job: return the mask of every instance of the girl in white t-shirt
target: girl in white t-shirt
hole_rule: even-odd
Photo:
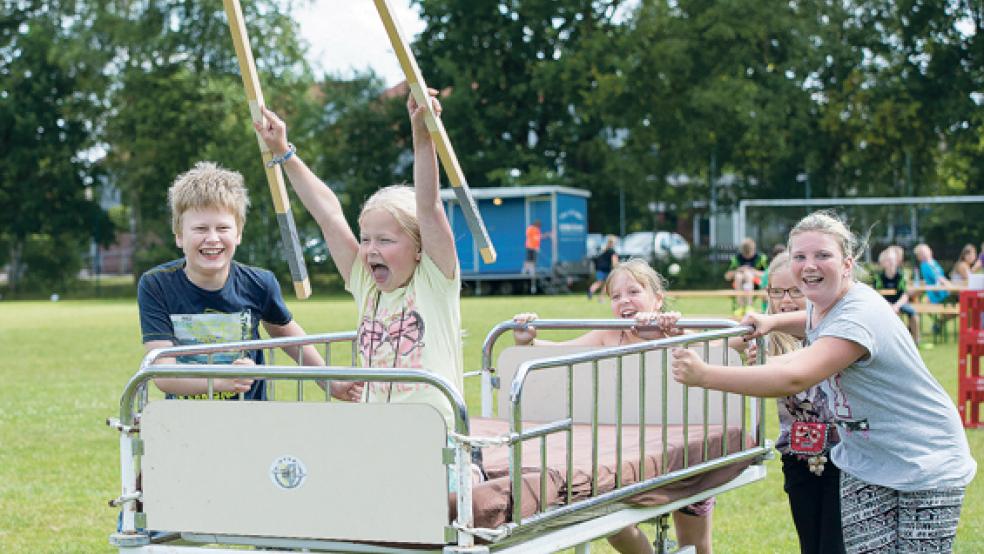
[[[857,240],[840,219],[819,211],[801,220],[789,234],[792,276],[808,301],[807,310],[773,315],[749,314],[742,322],[753,327],[752,338],[777,330],[807,339],[805,348],[769,359],[765,365],[739,368],[710,365],[686,349],[674,349],[672,367],[675,380],[684,384],[749,395],[778,397],[791,395],[821,382],[842,441],[831,451],[831,460],[841,471],[840,491],[843,534],[847,552],[950,551],[955,537],[965,490],[977,470],[953,402],[927,369],[908,331],[879,293],[855,279]]]
[[[379,190],[366,201],[360,214],[358,238],[348,224],[337,196],[304,163],[287,140],[286,125],[275,113],[263,107],[264,121],[253,125],[262,139],[277,156],[298,196],[320,226],[329,252],[345,283],[358,305],[359,318],[358,343],[363,367],[424,369],[443,376],[461,394],[463,390],[462,351],[460,332],[460,275],[454,238],[439,195],[439,173],[436,150],[425,123],[425,108],[418,105],[411,95],[406,103],[412,126],[414,158],[414,187],[392,186]],[[456,430],[453,408],[440,391],[428,384],[369,382],[365,387],[362,398],[368,402],[413,402],[432,405],[445,420],[449,431]],[[432,89],[429,93],[434,111],[440,115],[441,108]]]

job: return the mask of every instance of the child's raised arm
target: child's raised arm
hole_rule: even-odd
[[[417,104],[411,94],[406,102],[411,121],[414,153],[414,183],[417,214],[421,237],[422,249],[447,278],[453,278],[457,269],[457,257],[453,235],[440,198],[439,170],[435,145],[427,129],[425,121],[426,108]],[[431,100],[435,114],[440,115],[441,109],[439,102],[435,96]],[[437,90],[429,89],[427,94],[432,97],[437,95]]]
[[[295,153],[282,164],[292,186],[305,207],[309,211],[321,228],[328,249],[346,284],[351,272],[352,265],[357,259],[359,244],[344,216],[340,203],[335,195],[306,165]],[[289,147],[286,124],[273,112],[262,106],[264,118],[262,124],[254,123],[254,127],[268,147],[276,155],[281,155],[287,152]]]

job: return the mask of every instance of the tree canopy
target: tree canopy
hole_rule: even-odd
[[[651,227],[655,202],[681,207],[714,197],[724,207],[740,198],[805,196],[804,175],[811,196],[984,194],[984,44],[984,9],[970,0],[649,0],[412,0],[426,25],[412,45],[428,83],[442,90],[446,125],[471,186],[565,185],[593,191],[590,218],[596,230],[614,231],[621,194],[630,230]],[[4,2],[0,19],[0,134],[5,155],[0,168],[0,263],[10,264],[14,278],[36,271],[58,280],[77,271],[85,244],[112,240],[113,228],[97,203],[102,187],[120,191],[138,237],[138,269],[174,256],[164,195],[173,177],[205,158],[244,173],[254,202],[241,252],[246,261],[282,270],[277,232],[222,7],[215,1],[157,0],[130,2],[90,0],[69,2]],[[284,114],[299,152],[340,196],[352,223],[362,202],[376,188],[412,178],[404,102],[371,73],[348,79],[315,74],[306,63],[290,0],[259,0],[242,3],[268,104]],[[981,221],[953,213],[936,215],[938,226],[984,237]],[[295,202],[301,235],[317,235],[317,229]],[[44,268],[40,255],[75,261]]]

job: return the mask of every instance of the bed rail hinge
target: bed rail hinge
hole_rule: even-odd
[[[456,462],[456,448],[442,448],[442,463],[445,465],[450,465]]]
[[[146,513],[142,512],[134,512],[134,523],[136,528],[141,529],[145,529],[147,525],[147,520]]]
[[[139,426],[137,425],[127,426],[129,425],[124,425],[116,418],[106,418],[106,425],[110,427],[115,429],[120,432],[129,434],[139,432]]]
[[[126,495],[122,495],[116,498],[112,499],[108,501],[108,506],[113,508],[118,507],[124,504],[129,502],[140,501],[142,498],[142,491],[137,491]]]

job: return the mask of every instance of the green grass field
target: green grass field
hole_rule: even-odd
[[[135,302],[131,300],[106,301],[0,302],[0,456],[0,552],[108,552],[107,536],[115,529],[116,512],[105,503],[119,492],[117,435],[103,424],[106,417],[117,415],[121,389],[138,366],[142,353]],[[716,552],[796,552],[797,544],[782,487],[778,461],[769,461],[767,480],[721,496],[714,514]],[[537,297],[469,298],[462,299],[463,324],[466,330],[466,370],[479,368],[481,344],[488,329],[519,311],[535,311],[550,318],[583,317],[603,318],[611,315],[605,303],[589,302],[580,296]],[[346,330],[354,327],[355,308],[348,298],[289,303],[298,321],[311,333]],[[968,489],[955,552],[968,553],[984,552],[984,486],[980,477]],[[953,396],[956,390],[956,345],[952,342],[924,353],[928,366]],[[728,301],[687,299],[673,306],[687,314],[722,314],[728,312]],[[975,459],[984,458],[984,431],[968,432]],[[468,405],[478,406],[477,382],[468,385]],[[774,403],[769,403],[770,437],[776,434]],[[596,552],[611,552],[603,540],[594,544]]]

